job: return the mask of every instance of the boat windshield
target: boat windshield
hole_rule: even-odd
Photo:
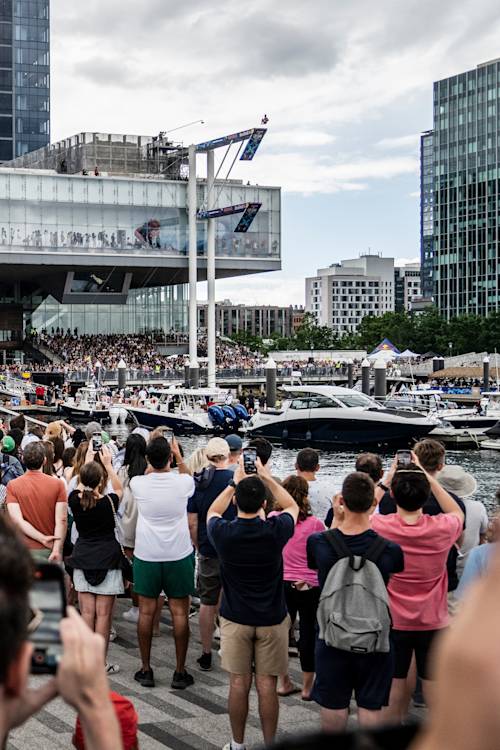
[[[342,405],[349,408],[358,407],[362,407],[367,408],[376,406],[375,402],[374,402],[368,397],[363,394],[359,393],[347,393],[342,395],[336,394],[335,397]]]

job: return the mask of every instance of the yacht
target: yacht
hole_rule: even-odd
[[[102,401],[101,396],[101,392],[95,386],[89,385],[78,389],[75,396],[66,398],[59,406],[60,409],[70,420],[78,422],[93,420],[100,422],[109,420],[110,414],[110,409],[109,404]]]
[[[402,408],[430,414],[438,417],[445,426],[460,431],[466,431],[470,434],[481,435],[486,430],[494,426],[500,419],[500,392],[485,392],[481,394],[481,406],[479,412],[476,407],[460,407],[455,403],[448,400],[448,393],[435,389],[416,389],[405,392],[394,393],[389,396],[385,403],[388,408]]]
[[[216,388],[206,388],[188,389],[176,386],[165,389],[150,390],[148,399],[138,405],[127,405],[126,408],[140,426],[153,429],[162,425],[171,428],[175,434],[198,434],[221,433],[225,434],[238,431],[249,418],[246,408],[238,403],[228,404],[228,391]]]
[[[8,375],[0,378],[0,398],[19,399],[19,404],[28,396],[35,395],[36,391],[36,386],[32,382],[19,378]]]
[[[402,448],[427,435],[440,424],[434,416],[403,409],[389,409],[367,396],[355,390],[334,386],[320,385],[316,386],[281,386],[285,396],[281,409],[263,411],[252,416],[248,423],[247,433],[253,437],[261,436],[273,441],[296,445],[309,445],[324,448],[374,446],[372,447],[392,446]]]

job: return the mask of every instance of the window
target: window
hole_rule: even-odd
[[[305,398],[296,398],[291,402],[290,407],[291,409],[295,409],[299,410],[304,409],[308,409],[309,407],[309,400],[306,396]]]
[[[319,395],[315,395],[310,398],[309,403],[309,409],[328,408],[338,408],[338,404],[331,399],[325,396]]]
[[[362,394],[348,394],[344,395],[336,395],[337,400],[343,404],[346,407],[352,408],[353,407],[373,407],[374,403],[371,399],[367,397]]]

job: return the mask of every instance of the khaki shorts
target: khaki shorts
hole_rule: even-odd
[[[290,619],[288,614],[280,624],[271,626],[252,626],[235,623],[222,617],[220,619],[221,649],[221,665],[224,670],[233,674],[249,675],[254,671],[258,675],[279,676],[288,672],[288,635],[290,624]]]
[[[218,604],[221,591],[220,564],[218,558],[212,558],[200,555],[198,556],[198,566],[197,587],[200,600],[203,605],[215,606]]]

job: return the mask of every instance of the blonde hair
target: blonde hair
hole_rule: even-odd
[[[185,462],[189,472],[192,476],[197,473],[201,472],[202,470],[210,465],[210,463],[206,455],[206,447],[200,447],[192,454],[186,462]]]

